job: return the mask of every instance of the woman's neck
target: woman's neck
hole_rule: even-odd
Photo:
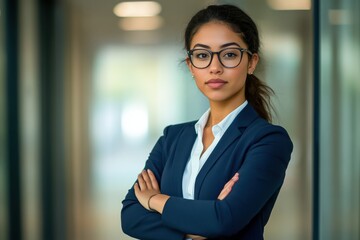
[[[210,102],[210,114],[206,125],[209,126],[213,126],[217,124],[222,121],[225,117],[238,107],[246,101],[244,99],[244,101],[236,103],[237,104],[224,104],[220,102]]]

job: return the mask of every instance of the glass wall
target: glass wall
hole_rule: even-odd
[[[39,39],[37,26],[38,22],[37,16],[38,12],[37,5],[35,0],[19,0],[19,49],[21,57],[19,60],[19,83],[20,103],[19,105],[21,130],[20,131],[21,165],[21,181],[22,199],[21,203],[22,209],[22,227],[24,232],[23,239],[30,240],[36,240],[41,238],[42,212],[41,206],[43,206],[41,198],[41,191],[40,187],[41,179],[40,150],[40,137],[41,133],[40,126],[40,100],[39,96],[40,84],[39,78],[38,39]]]
[[[112,12],[118,1],[106,0],[60,0],[52,1],[18,0],[19,10],[19,79],[19,92],[21,167],[21,217],[23,239],[74,239],[78,240],[117,239],[132,239],[121,232],[119,218],[121,202],[147,158],[149,152],[166,125],[198,119],[207,108],[207,102],[198,91],[183,61],[185,57],[182,36],[187,22],[194,12],[210,3],[231,3],[239,6],[252,16],[259,28],[262,42],[261,65],[256,74],[275,90],[273,101],[277,111],[274,123],[285,126],[294,142],[294,150],[285,181],[266,229],[265,240],[295,240],[311,239],[311,232],[319,230],[319,239],[359,240],[360,222],[360,129],[357,123],[360,122],[360,49],[359,2],[355,0],[341,0],[321,1],[319,12],[320,49],[313,49],[313,11],[310,0],[287,1],[277,0],[242,0],[194,1],[158,0],[162,7],[157,19],[160,28],[151,30],[125,30],[120,27],[125,23]],[[8,205],[6,153],[6,117],[4,17],[4,0],[0,0],[0,239],[7,239],[8,219],[6,215]],[[319,160],[319,193],[319,205],[312,206],[313,160]],[[314,82],[319,81],[320,110],[320,120],[313,122],[314,100]],[[320,159],[313,159],[313,131],[320,133]],[[312,230],[312,208],[320,215],[319,224]],[[320,51],[319,69],[313,69],[313,55]],[[320,70],[320,79],[313,79],[313,70]]]
[[[321,1],[319,14],[320,22],[320,57],[321,61],[320,76],[320,157],[319,167],[320,179],[320,197],[319,201],[320,225],[320,239],[330,239],[355,240],[360,238],[360,152],[359,148],[360,138],[360,83],[359,79],[360,73],[360,15],[360,3],[356,0],[332,0],[328,1]]]

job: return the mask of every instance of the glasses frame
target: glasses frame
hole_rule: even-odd
[[[241,63],[243,55],[244,52],[248,53],[251,57],[253,54],[250,50],[243,48],[238,48],[232,47],[230,48],[226,48],[221,50],[217,52],[213,52],[213,51],[207,49],[197,48],[187,51],[187,54],[189,58],[191,63],[195,68],[200,69],[204,69],[210,66],[212,62],[214,54],[216,54],[221,65],[226,68],[236,68]],[[239,50],[241,54],[239,63],[235,66],[231,67],[225,66],[221,60],[220,55],[223,51],[230,50],[232,49],[236,49]],[[210,55],[210,60],[207,66],[203,67],[196,67],[192,60],[193,52],[197,50],[200,50],[208,52]]]

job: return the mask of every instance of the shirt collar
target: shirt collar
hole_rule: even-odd
[[[198,134],[200,130],[203,130],[205,126],[208,119],[210,113],[210,109],[208,109],[200,118],[195,125],[195,130],[197,134]]]

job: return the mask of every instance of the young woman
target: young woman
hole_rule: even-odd
[[[229,5],[211,5],[197,13],[188,24],[185,34],[185,45],[188,55],[186,62],[200,91],[208,98],[210,107],[198,121],[169,126],[164,131],[151,152],[143,170],[138,176],[137,181],[124,200],[121,215],[122,228],[125,233],[139,239],[169,240],[184,239],[231,239],[252,240],[263,239],[264,226],[267,222],[276,199],[283,182],[293,146],[288,134],[282,127],[271,124],[269,96],[273,91],[253,75],[259,60],[259,38],[257,28],[251,18],[237,7]]]

